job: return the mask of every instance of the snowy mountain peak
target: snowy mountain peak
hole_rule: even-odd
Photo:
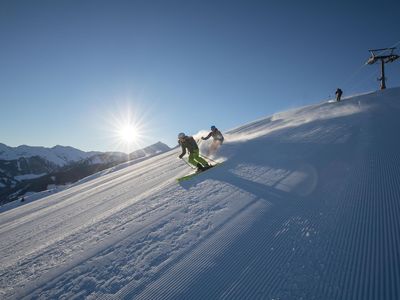
[[[27,158],[37,156],[50,162],[58,166],[64,166],[70,163],[90,158],[97,155],[101,155],[109,157],[119,157],[122,159],[128,159],[128,155],[121,152],[105,152],[93,151],[87,152],[68,146],[57,145],[51,148],[23,145],[16,147],[10,147],[4,144],[0,143],[0,160],[14,160],[22,157]],[[161,142],[158,142],[143,149],[138,150],[129,155],[136,157],[138,152],[150,155],[155,153],[159,153],[170,150],[169,147]]]
[[[23,145],[16,147],[11,147],[1,144],[0,147],[0,160],[13,160],[18,159],[23,157],[26,158],[37,156],[42,158],[56,165],[61,166],[65,165],[70,162],[75,161],[86,158],[92,154],[86,153],[77,149],[70,147],[66,147],[58,146],[51,148],[42,147],[38,146],[31,146]]]
[[[69,184],[98,172],[115,166],[122,163],[129,162],[141,158],[145,159],[163,152],[170,150],[168,146],[160,142],[129,154],[118,152],[86,152],[67,146],[62,146],[58,145],[52,148],[38,147],[32,147],[24,145],[15,148],[9,147],[3,144],[0,145],[0,204],[17,199],[23,196],[27,193],[46,190],[50,186],[62,186]]]

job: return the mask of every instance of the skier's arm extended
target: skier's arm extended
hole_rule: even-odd
[[[202,140],[207,140],[211,137],[212,133],[211,131],[206,137],[202,137]]]
[[[186,153],[186,147],[184,147],[184,146],[180,141],[179,145],[180,143],[182,150],[182,152],[179,156],[180,159],[184,158],[183,157]]]

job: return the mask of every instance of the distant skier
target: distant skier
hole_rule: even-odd
[[[339,102],[341,101],[341,97],[343,93],[343,91],[339,88],[338,87],[335,93],[336,97],[336,101]]]
[[[224,138],[221,132],[213,125],[212,127],[211,125],[211,131],[206,137],[202,137],[202,140],[207,140],[211,137],[213,137],[213,141],[210,147],[209,151],[210,153],[214,153],[222,144],[224,140]]]
[[[188,150],[189,154],[189,160],[188,158],[189,163],[197,167],[197,171],[202,171],[207,169],[211,167],[207,162],[207,161],[199,156],[199,150],[198,146],[196,142],[192,136],[187,136],[183,133],[179,133],[178,138],[178,142],[182,149],[182,153],[178,156],[181,160],[186,153],[186,149]]]

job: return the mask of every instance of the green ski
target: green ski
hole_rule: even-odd
[[[196,172],[188,175],[186,175],[177,179],[178,182],[180,182],[184,181],[189,180],[194,177],[208,171],[208,170],[218,166],[222,164],[220,163],[218,163],[214,165],[210,168],[206,170],[200,172]]]

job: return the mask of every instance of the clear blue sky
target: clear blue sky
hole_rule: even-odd
[[[400,1],[377,1],[170,1],[91,1],[79,0],[35,1],[1,0],[0,5],[0,142],[13,146],[24,144],[50,147],[58,144],[71,146],[84,150],[124,150],[111,136],[116,123],[130,114],[132,119],[141,124],[143,137],[138,140],[137,146],[144,146],[159,141],[175,146],[178,132],[193,134],[214,124],[224,131],[275,112],[328,99],[339,86],[344,90],[344,96],[378,89],[379,66],[362,66],[369,56],[368,48],[400,46]],[[400,60],[386,66],[387,87],[400,86]]]

